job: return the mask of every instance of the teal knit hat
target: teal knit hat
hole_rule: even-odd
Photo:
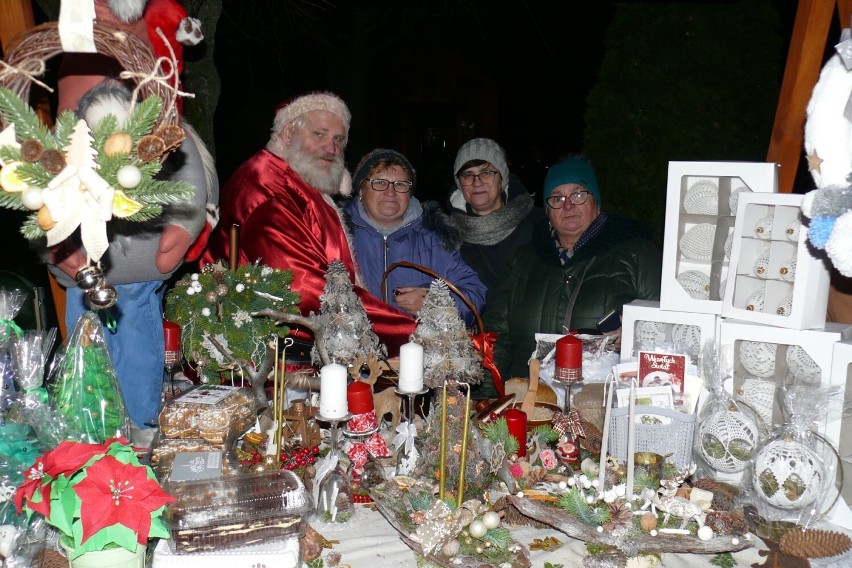
[[[544,183],[543,200],[547,200],[555,188],[561,185],[575,183],[580,185],[591,192],[599,208],[602,208],[601,196],[596,175],[593,168],[589,162],[580,158],[571,157],[565,159],[550,167],[547,173]]]

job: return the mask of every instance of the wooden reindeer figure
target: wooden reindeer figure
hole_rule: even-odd
[[[396,393],[395,387],[389,387],[379,392],[373,392],[374,408],[377,421],[381,422],[387,414],[391,414],[390,429],[394,431],[400,421],[400,398]],[[361,376],[361,370],[365,363],[365,357],[364,353],[358,353],[349,372],[354,380],[360,380],[374,387],[382,370],[382,363],[380,359],[373,355],[366,356],[366,366],[369,371],[368,377]]]
[[[665,524],[672,515],[681,519],[680,529],[684,529],[691,518],[695,519],[699,526],[703,526],[701,507],[685,498],[676,496],[677,489],[684,481],[696,471],[696,464],[691,465],[679,470],[673,478],[664,479],[660,481],[662,487],[651,498],[650,503],[652,512],[660,511],[664,512],[663,524]]]

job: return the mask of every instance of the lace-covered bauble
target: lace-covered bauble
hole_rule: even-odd
[[[714,237],[716,228],[714,224],[702,223],[692,227],[681,237],[679,245],[680,250],[685,258],[697,260],[710,260],[712,257]]]
[[[673,324],[672,329],[672,340],[675,345],[684,347],[688,354],[693,357],[697,356],[700,352],[701,344],[701,329],[698,325],[682,324]]]
[[[791,257],[783,262],[779,269],[779,275],[781,279],[788,282],[792,282],[795,278],[796,266],[796,257]]]
[[[786,356],[786,362],[791,373],[800,380],[810,383],[816,382],[820,382],[822,374],[822,370],[819,365],[815,362],[801,346],[794,345],[787,348]]]
[[[715,413],[707,417],[699,426],[699,446],[702,457],[709,465],[720,472],[731,473],[743,471],[747,464],[751,453],[757,443],[759,435],[759,428],[745,413],[737,411],[726,410]]]
[[[732,191],[729,198],[729,204],[732,216],[737,214],[737,210],[739,195],[744,192],[752,192],[749,188],[745,186],[740,186]]]
[[[718,187],[716,183],[708,180],[702,180],[695,183],[687,189],[684,198],[684,212],[691,214],[718,215]]]
[[[774,377],[776,364],[777,344],[764,342],[750,341],[741,341],[739,344],[739,357],[742,365],[746,372],[758,377],[765,378]]]
[[[801,441],[787,437],[778,437],[757,449],[754,460],[754,474],[752,478],[754,488],[760,496],[773,506],[788,510],[799,510],[812,504],[820,494],[825,474],[823,464],[818,455]]]
[[[755,237],[756,236],[761,239],[768,240],[772,238],[773,228],[773,223],[774,221],[773,216],[769,215],[760,219],[756,224],[754,228]]]
[[[720,281],[719,291],[719,295],[720,299],[724,299],[725,297],[727,279]]]
[[[776,314],[788,317],[790,316],[792,309],[793,298],[791,294],[781,300],[776,308]]]
[[[664,342],[667,336],[668,324],[661,322],[639,320],[636,321],[634,330],[636,343],[647,343],[652,344]]]
[[[797,217],[786,227],[785,232],[785,236],[788,240],[796,242],[798,241],[801,226],[801,222]]]
[[[755,276],[762,279],[766,279],[769,271],[770,253],[770,248],[766,246],[760,253],[754,263],[753,270]]]
[[[705,300],[709,298],[710,285],[709,276],[697,270],[689,270],[678,275],[676,279],[684,289],[692,298]]]
[[[745,309],[749,311],[763,312],[765,307],[765,288],[761,287],[754,291],[747,300],[746,303]]]
[[[772,421],[772,415],[776,386],[773,381],[754,378],[747,378],[736,392],[736,399],[747,405],[756,412],[767,427],[771,425]]]

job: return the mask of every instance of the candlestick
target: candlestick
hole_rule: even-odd
[[[627,469],[626,480],[626,495],[628,499],[632,501],[633,497],[634,483],[634,476],[635,436],[635,379],[631,379],[630,390],[628,418],[627,462],[626,465]]]
[[[608,462],[607,458],[608,454],[608,445],[611,411],[613,395],[615,388],[615,381],[613,375],[609,375],[606,380],[604,386],[605,413],[604,418],[602,436],[602,442],[599,469],[600,488],[602,492],[606,490],[606,470]]]
[[[399,365],[399,389],[404,392],[417,392],[423,389],[424,357],[424,351],[422,345],[414,342],[410,342],[400,346]]]
[[[471,390],[468,384],[463,419],[463,429],[460,460],[460,466],[457,496],[457,507],[461,506],[464,500],[465,473],[466,465],[466,452],[470,420],[471,396]]]
[[[340,418],[348,414],[347,396],[347,372],[345,366],[335,363],[331,363],[322,367],[321,372],[320,407],[320,414],[325,417],[330,418]]]
[[[439,461],[439,499],[443,500],[445,495],[445,484],[446,480],[445,476],[446,462],[447,412],[447,383],[444,381],[442,396],[441,411],[441,425],[440,438]]]
[[[517,440],[519,448],[517,453],[520,458],[526,456],[526,441],[527,419],[527,414],[521,410],[515,408],[511,408],[502,413],[506,421],[510,435]]]

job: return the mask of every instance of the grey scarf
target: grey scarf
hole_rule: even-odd
[[[455,208],[451,212],[452,218],[463,231],[465,242],[473,244],[486,245],[494,245],[504,240],[526,217],[532,209],[534,204],[532,196],[528,194],[521,194],[516,197],[499,209],[483,216],[472,215]]]

